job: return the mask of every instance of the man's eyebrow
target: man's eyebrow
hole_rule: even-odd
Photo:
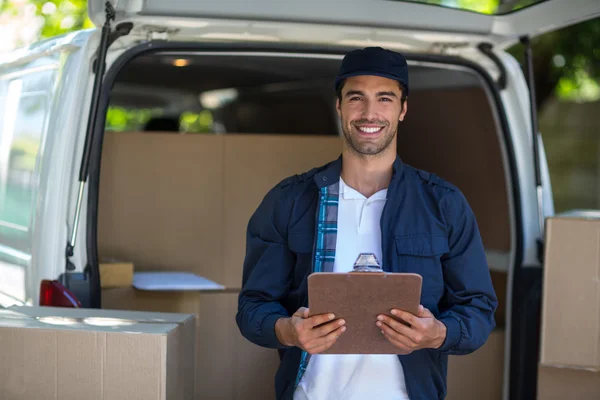
[[[382,92],[378,92],[377,94],[377,97],[387,96],[392,97],[398,98],[397,94],[395,92],[391,91],[386,91]]]
[[[391,91],[385,91],[381,92],[377,92],[375,96],[380,97],[386,96],[391,97],[398,98],[397,94],[395,92]],[[345,97],[349,97],[357,95],[362,96],[364,96],[364,92],[363,92],[359,90],[349,90],[345,95]]]
[[[348,97],[356,95],[364,96],[364,93],[362,91],[356,90],[349,90],[345,95],[345,97]]]

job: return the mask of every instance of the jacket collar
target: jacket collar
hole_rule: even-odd
[[[324,169],[317,173],[314,178],[316,184],[319,189],[339,182],[342,165],[342,156],[340,155],[337,159],[326,165]],[[397,155],[393,165],[393,172],[390,187],[394,186],[403,178],[404,164],[399,155]]]

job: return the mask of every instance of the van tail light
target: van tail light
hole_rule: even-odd
[[[40,296],[39,300],[40,306],[82,308],[81,304],[74,294],[58,281],[42,280],[40,288]]]

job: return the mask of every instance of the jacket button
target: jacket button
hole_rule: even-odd
[[[325,176],[322,177],[323,181],[327,181],[327,177]]]

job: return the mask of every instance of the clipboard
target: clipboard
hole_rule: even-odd
[[[377,315],[384,314],[399,320],[390,313],[392,308],[404,310],[416,315],[419,309],[422,283],[421,275],[413,273],[359,272],[352,271],[347,273],[320,272],[309,275],[308,282],[309,311],[311,316],[326,313],[333,313],[336,319],[344,319],[346,323],[346,330],[329,349],[319,354],[398,354],[398,349],[387,340],[381,333],[380,328],[376,326]]]

